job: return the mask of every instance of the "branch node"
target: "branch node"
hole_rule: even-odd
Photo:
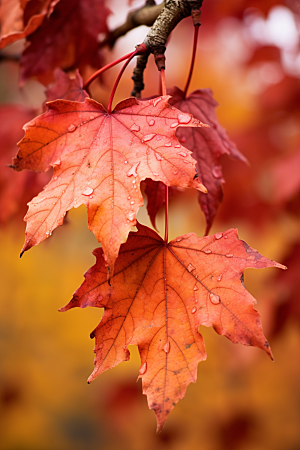
[[[201,24],[201,12],[200,8],[198,9],[192,9],[191,14],[191,15],[193,22],[194,26],[200,26]]]
[[[164,54],[154,54],[155,60],[155,62],[159,71],[161,71],[161,69],[165,69],[165,61],[166,59]]]

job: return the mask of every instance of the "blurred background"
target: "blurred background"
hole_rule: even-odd
[[[0,163],[0,245],[1,249],[0,326],[0,450],[115,450],[185,449],[218,450],[300,450],[300,208],[300,50],[299,46],[300,0],[237,0],[226,2],[219,0],[204,0],[196,63],[190,90],[210,87],[218,104],[217,115],[230,137],[249,161],[249,165],[226,158],[222,159],[224,178],[224,198],[211,231],[215,233],[231,227],[238,228],[239,237],[264,255],[288,266],[288,272],[276,269],[246,270],[245,286],[258,301],[257,308],[261,314],[264,332],[273,349],[274,363],[260,350],[233,344],[210,329],[201,328],[206,344],[208,359],[198,365],[198,382],[189,386],[185,397],[172,411],[162,432],[157,435],[154,411],[149,410],[137,378],[140,361],[136,347],[130,347],[131,360],[101,375],[89,386],[85,381],[93,369],[93,341],[88,336],[100,320],[103,311],[96,309],[74,309],[66,313],[58,312],[70,299],[83,280],[83,273],[95,262],[91,251],[99,245],[87,228],[86,209],[81,207],[69,213],[65,225],[56,230],[51,238],[18,258],[24,239],[26,204],[48,180],[49,174],[12,173],[7,166],[17,151],[16,143],[23,137],[22,126],[34,116],[45,100],[45,86],[33,78],[19,86],[19,62],[10,56],[20,54],[24,41],[1,50],[0,71]],[[166,87],[177,86],[184,89],[192,52],[193,26],[189,18],[182,21],[172,34],[167,48]],[[194,192],[186,191],[170,203],[170,238],[189,232],[204,233],[205,222]],[[105,64],[133,50],[145,38],[147,27],[139,27],[118,40],[113,50],[103,49]],[[123,23],[129,10],[142,5],[140,1],[113,0],[107,3],[112,12],[108,19],[110,30]],[[106,105],[120,67],[114,67],[91,87],[92,97]],[[144,96],[157,95],[159,90],[159,75],[151,57],[146,71]],[[129,97],[132,87],[133,61],[123,76],[114,101]],[[143,223],[151,227],[145,206],[137,217]],[[162,210],[157,219],[158,230],[163,234],[164,220]]]

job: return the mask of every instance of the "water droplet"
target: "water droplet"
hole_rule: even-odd
[[[127,199],[130,200],[131,198],[131,196],[128,196]]]
[[[129,162],[126,160],[125,159],[124,164],[127,164]]]
[[[94,116],[92,115],[90,115],[90,119],[93,120],[94,118]]]
[[[226,255],[227,258],[231,258],[235,255],[231,254],[226,254]]]
[[[181,145],[179,144],[177,144],[173,147],[177,148],[181,148]]]
[[[155,156],[158,161],[162,161],[163,159],[160,154],[159,154],[155,152]]]
[[[184,152],[178,152],[177,154],[183,157],[186,157],[188,155]]]
[[[68,128],[68,129],[69,132],[73,132],[76,128],[77,127],[73,124],[70,124]]]
[[[162,136],[158,135],[157,134],[156,140],[158,141],[162,139]]]
[[[55,166],[59,166],[61,164],[61,160],[59,159],[55,161],[55,163],[54,161],[52,165]]]
[[[132,205],[135,203],[133,200],[129,203]]]
[[[186,160],[182,161],[187,164],[189,164],[189,161]]]
[[[176,242],[181,242],[182,241],[182,237],[181,239],[180,237],[176,239]]]
[[[88,197],[91,199],[93,199],[93,196],[91,195]]]
[[[183,136],[179,138],[179,141],[182,143],[186,142],[186,138],[187,137]]]
[[[179,171],[174,171],[173,173],[175,176],[178,172]]]
[[[84,195],[88,196],[92,194],[93,193],[93,189],[91,187],[87,187],[82,193]]]
[[[137,169],[140,163],[141,162],[136,162],[138,163],[134,163],[132,167],[131,167],[127,173],[128,178],[129,177],[132,176],[137,177],[138,173],[137,175]],[[134,181],[135,183],[135,180]]]
[[[199,289],[195,283],[194,290],[195,291]]]
[[[210,254],[213,252],[209,249],[208,249],[204,251],[204,253],[209,254]]]
[[[218,240],[222,238],[223,237],[223,233],[216,233],[215,236],[216,239]]]
[[[171,342],[167,341],[163,348],[163,350],[167,353],[171,352],[170,351],[170,343]]]
[[[187,267],[187,269],[189,272],[193,272],[191,271],[195,270],[195,268],[190,262]]]
[[[154,176],[158,176],[160,174],[153,172],[153,173]]]
[[[155,123],[156,122],[152,119],[150,120],[149,120],[148,124],[149,122],[149,126],[153,126]]]
[[[225,234],[224,239],[228,239],[228,235],[226,235]]]
[[[178,122],[175,122],[171,124],[170,127],[173,128],[177,127],[179,124]]]
[[[171,147],[172,145],[172,143],[170,142],[166,143],[163,145],[166,147]]]
[[[183,124],[187,124],[191,121],[192,117],[190,115],[186,114],[180,114],[179,113],[178,118],[179,123]]]
[[[153,100],[153,106],[156,107],[157,105],[162,99],[163,98],[159,97],[158,98]]]
[[[215,178],[218,179],[222,178],[222,170],[221,166],[216,166],[212,169],[212,173]]]
[[[139,374],[142,375],[146,373],[147,369],[147,364],[145,361],[144,365],[143,363],[139,370]]]
[[[147,135],[143,137],[142,142],[146,142],[151,140],[152,139],[157,135],[155,134],[150,134],[148,135]]]
[[[135,213],[134,215],[134,211],[133,213],[132,211],[128,213],[127,216],[128,220],[133,221]]]
[[[140,131],[140,127],[134,123],[131,127],[130,130],[132,131],[136,131],[136,132]]]
[[[222,280],[223,274],[221,274],[217,277],[217,281],[221,282],[220,281]]]
[[[191,311],[192,314],[195,314],[197,310],[196,306],[195,308],[194,306]]]
[[[53,179],[55,182],[57,180],[57,176],[56,175]]]
[[[217,295],[211,292],[209,295],[210,299],[213,304],[219,304],[220,302],[220,297]]]

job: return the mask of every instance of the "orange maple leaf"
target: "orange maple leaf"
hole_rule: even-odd
[[[131,232],[128,240],[121,248],[110,287],[107,281],[102,249],[98,248],[94,252],[98,262],[85,274],[85,281],[62,311],[77,307],[104,307],[105,311],[101,322],[91,335],[95,340],[95,369],[89,378],[90,382],[102,372],[128,359],[130,355],[127,346],[133,344],[138,345],[141,358],[140,377],[143,382],[143,392],[147,395],[149,407],[155,411],[158,423],[158,431],[162,428],[168,415],[179,399],[183,398],[188,384],[196,381],[198,362],[207,358],[203,339],[198,330],[200,325],[211,326],[220,334],[224,335],[232,341],[261,348],[272,358],[270,347],[262,331],[259,313],[252,307],[255,300],[246,290],[243,283],[244,268],[285,267],[262,256],[238,238],[236,230],[232,229],[206,237],[199,238],[193,233],[181,236],[166,244],[154,231],[138,223],[138,232]]]
[[[142,180],[149,178],[162,181],[167,185],[198,188],[204,192],[207,191],[198,179],[193,180],[195,173],[195,160],[190,156],[191,152],[180,145],[175,136],[176,129],[180,126],[201,127],[205,125],[188,114],[182,112],[168,104],[168,95],[145,101],[139,101],[133,97],[118,104],[110,115],[102,105],[88,98],[83,103],[60,100],[48,103],[49,110],[24,126],[26,133],[23,139],[19,144],[20,150],[14,161],[15,170],[28,169],[38,171],[45,171],[54,168],[53,176],[50,182],[39,195],[29,203],[29,209],[25,219],[27,223],[26,238],[22,253],[47,238],[57,226],[62,224],[66,211],[83,204],[87,205],[89,229],[93,231],[98,241],[102,243],[107,264],[112,272],[121,244],[126,241],[129,231],[135,223],[136,214],[143,201],[139,187]]]

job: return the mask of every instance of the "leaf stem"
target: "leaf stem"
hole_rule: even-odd
[[[131,56],[136,54],[136,50],[132,52],[112,62],[101,68],[92,75],[86,82],[82,88],[86,90],[93,81],[103,72],[121,62],[131,57]]]
[[[160,71],[161,77],[162,94],[163,96],[167,95],[166,90],[165,72],[165,70],[163,67]]]
[[[164,240],[166,245],[168,242],[168,200],[169,196],[168,187],[169,186],[165,185],[165,235]]]
[[[196,24],[194,27],[194,35],[193,50],[191,62],[190,69],[188,77],[184,91],[184,98],[185,98],[189,87],[193,71],[194,67],[196,51],[197,49],[198,33],[200,25],[201,24]]]
[[[165,233],[164,240],[166,245],[168,242],[168,200],[169,196],[168,187],[169,186],[165,185]],[[161,80],[162,94],[164,97],[166,94],[166,87],[165,74],[165,70],[163,67],[160,71],[161,76]]]
[[[111,112],[113,99],[119,82],[126,68],[129,63],[137,53],[137,49],[136,51],[132,52],[123,66],[116,80],[112,90],[108,105],[107,110],[107,111],[110,115]]]

